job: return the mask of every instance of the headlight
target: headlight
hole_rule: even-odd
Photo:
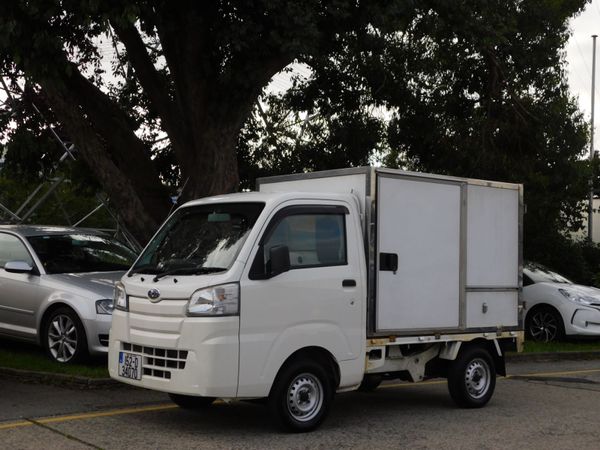
[[[124,286],[120,281],[115,284],[114,297],[114,308],[124,311],[128,311],[128,301]]]
[[[573,291],[566,289],[559,288],[558,291],[567,299],[573,302],[584,305],[591,305],[595,303],[599,303],[600,301],[596,298],[579,294]]]
[[[198,290],[192,294],[189,302],[187,311],[189,316],[214,316],[239,315],[239,285],[235,283],[210,287]]]
[[[113,311],[114,307],[114,303],[112,299],[102,299],[97,301],[96,302],[96,310],[97,314],[111,315]]]

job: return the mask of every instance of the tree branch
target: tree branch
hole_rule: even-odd
[[[161,118],[166,132],[170,135],[171,139],[176,141],[179,137],[181,133],[175,117],[182,114],[184,111],[177,111],[176,106],[169,97],[168,93],[169,89],[167,84],[162,80],[146,50],[145,45],[135,26],[130,23],[124,23],[114,20],[111,24],[117,35],[126,47],[128,57],[131,62],[139,81]]]

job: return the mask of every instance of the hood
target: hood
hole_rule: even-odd
[[[114,284],[126,273],[123,271],[115,271],[113,272],[72,273],[70,274],[59,274],[47,275],[53,279],[61,283],[67,291],[70,288],[80,290],[84,290],[90,292],[97,298],[106,298],[113,299]]]
[[[588,286],[574,284],[570,285],[560,284],[560,286],[556,286],[576,293],[581,296],[585,296],[597,298],[600,302],[600,289]]]
[[[549,285],[556,289],[565,291],[572,297],[578,297],[583,300],[585,300],[583,304],[587,304],[589,306],[600,306],[600,289],[588,286],[574,284],[558,283],[549,283],[539,283]]]

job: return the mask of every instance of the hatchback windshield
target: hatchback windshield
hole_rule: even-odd
[[[226,203],[200,205],[182,208],[173,215],[148,246],[130,273],[168,274],[198,274],[225,271],[231,267],[246,238],[264,207],[264,203]]]
[[[126,246],[115,240],[105,236],[85,234],[67,234],[63,235],[53,235],[31,236],[27,238],[48,274],[67,273],[82,273],[127,270],[135,260],[136,254]]]

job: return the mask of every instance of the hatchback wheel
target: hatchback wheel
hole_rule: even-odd
[[[553,309],[548,307],[539,307],[531,312],[527,317],[526,330],[529,337],[536,342],[549,342],[561,340],[564,336],[564,327],[560,314]]]
[[[51,312],[45,323],[43,333],[43,340],[44,346],[49,357],[55,361],[61,363],[70,363],[81,360],[87,352],[87,343],[84,328],[77,314],[71,309],[67,307],[61,307]]]

